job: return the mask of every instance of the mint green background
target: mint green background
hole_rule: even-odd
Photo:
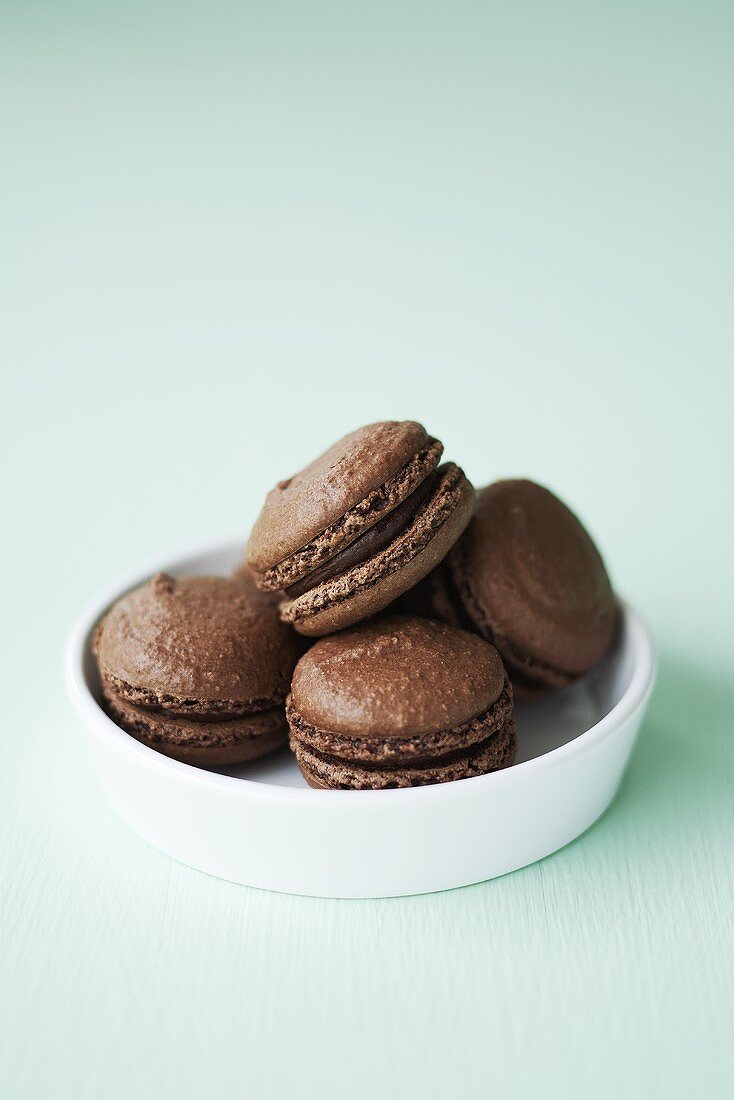
[[[732,585],[733,14],[727,4],[97,4],[2,4],[1,337],[4,494],[2,649],[0,1088],[7,1097],[642,1097],[729,1097],[734,1066]],[[169,546],[251,522],[265,490],[344,431],[372,418],[420,417],[478,482],[524,473],[550,484],[577,508],[601,543],[617,585],[651,624],[661,653],[659,684],[619,800],[591,832],[545,862],[497,881],[442,895],[360,903],[300,899],[239,888],[176,865],[126,831],[105,805],[62,688],[62,647],[76,611],[119,573]]]

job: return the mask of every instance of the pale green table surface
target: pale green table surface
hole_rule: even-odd
[[[734,1070],[732,564],[733,45],[731,4],[399,4],[3,4],[2,21],[2,439],[4,495],[2,649],[0,1094],[14,1098],[302,1097],[731,1097]],[[542,863],[496,881],[436,896],[368,902],[314,901],[238,888],[175,864],[127,831],[105,804],[63,689],[61,652],[75,613],[117,574],[185,540],[252,522],[264,492],[344,431],[385,416],[421,418],[479,485],[502,475],[530,474],[570,500],[599,540],[617,586],[651,624],[660,652],[659,685],[619,799],[590,833]]]

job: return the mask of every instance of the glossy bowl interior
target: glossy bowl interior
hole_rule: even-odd
[[[653,687],[655,664],[652,642],[642,622],[629,607],[624,607],[618,637],[604,661],[579,684],[543,701],[518,705],[518,762],[510,769],[467,780],[419,788],[373,792],[313,791],[306,786],[287,748],[246,766],[207,771],[174,761],[132,739],[105,714],[99,703],[99,683],[90,650],[91,633],[102,614],[119,596],[162,568],[172,573],[228,573],[242,559],[242,536],[223,538],[156,558],[113,585],[81,616],[69,639],[65,669],[69,694],[85,730],[101,782],[112,806],[136,833],[177,860],[214,875],[246,885],[306,895],[341,897],[391,896],[443,890],[495,877],[545,857],[582,833],[604,812],[616,793]]]

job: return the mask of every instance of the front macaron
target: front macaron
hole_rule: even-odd
[[[516,741],[512,691],[496,648],[475,635],[432,620],[392,615],[319,640],[298,662],[286,706],[292,748],[308,785],[316,788],[373,790],[426,785],[472,777],[509,766],[514,760]]]
[[[265,590],[282,590],[285,596],[280,608],[281,617],[303,635],[320,636],[342,629],[374,615],[423,578],[446,554],[469,522],[473,506],[474,490],[459,467],[450,462],[439,467],[443,446],[415,421],[388,421],[366,426],[344,437],[306,468],[271,491],[249,538],[247,558],[259,586]]]
[[[474,518],[447,558],[423,585],[406,596],[405,606],[474,630],[497,647],[508,670],[517,697],[534,697],[575,682],[601,659],[612,641],[617,615],[617,604],[602,557],[585,528],[567,506],[546,488],[526,479],[499,481],[477,492]]]
[[[150,581],[117,601],[97,628],[94,644],[104,702],[109,715],[136,739],[175,759],[203,766],[231,765],[253,759],[286,743],[287,731],[283,704],[293,669],[304,646],[280,620],[271,600],[242,580],[222,577],[174,577],[160,573]]]

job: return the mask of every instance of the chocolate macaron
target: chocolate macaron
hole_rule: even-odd
[[[464,529],[472,514],[474,491],[461,469],[452,462],[439,466],[443,445],[428,435],[424,427],[413,421],[389,421],[368,425],[344,437],[294,477],[280,483],[270,492],[249,539],[247,558],[261,589],[285,591],[280,616],[303,635],[320,636],[342,629],[377,613],[427,574],[443,558]]]
[[[292,747],[301,770],[309,785],[317,788],[374,790],[432,784],[472,777],[508,766],[514,759],[516,740],[512,690],[497,650],[476,635],[423,617],[395,616],[374,620],[318,641],[298,662],[286,706]]]
[[[298,637],[278,619],[277,610],[266,596],[238,578],[206,577],[175,578],[160,573],[149,582],[120,599],[105,616],[97,630],[94,645],[105,705],[111,717],[136,739],[175,759],[204,766],[230,765],[254,759],[286,743],[287,727],[283,705],[296,661],[304,649]]]
[[[603,561],[591,537],[574,514],[549,490],[529,480],[501,480],[477,492],[474,518],[445,561],[426,580],[406,597],[406,607],[473,630],[496,646],[509,673],[517,698],[529,697],[571,684],[592,668],[606,652],[613,636],[618,606]]]

